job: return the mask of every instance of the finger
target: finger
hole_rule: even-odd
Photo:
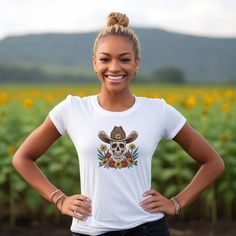
[[[88,201],[83,201],[79,200],[75,199],[77,200],[73,200],[72,203],[74,205],[80,207],[78,206],[82,206],[86,208],[91,208],[91,203],[87,202]]]
[[[153,196],[153,195],[149,197],[140,202],[140,205],[143,206],[150,203],[155,202],[161,201],[162,198],[161,195],[157,195]]]
[[[162,207],[163,206],[163,202],[158,201],[160,202],[156,201],[151,203],[150,203],[143,206],[143,209],[146,211],[150,211],[148,210],[152,209],[159,207]]]
[[[154,213],[163,212],[163,208],[161,207],[158,207],[148,210],[148,213]]]
[[[161,194],[154,189],[151,189],[147,191],[142,195],[144,196],[153,195],[157,195]]]
[[[73,199],[85,201],[90,203],[91,201],[91,199],[86,196],[79,194],[74,195],[72,197]]]
[[[82,214],[87,214],[85,215],[90,216],[91,214],[92,207],[91,209],[91,207],[87,202],[83,201],[80,201],[76,202],[76,206],[74,203],[71,208],[74,211],[76,211]]]
[[[72,217],[77,219],[83,221],[87,220],[87,216],[85,216],[82,214],[76,211],[73,211],[72,213]]]
[[[91,213],[91,209],[89,209],[81,207],[74,207],[73,210],[87,217],[93,215]]]

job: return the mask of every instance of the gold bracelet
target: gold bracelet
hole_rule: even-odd
[[[177,215],[179,215],[181,208],[180,204],[176,197],[172,197],[171,200],[173,202],[175,209],[176,216]]]
[[[58,192],[61,192],[61,190],[57,189],[55,191],[54,190],[50,196],[50,200],[53,204],[54,203],[53,198]]]

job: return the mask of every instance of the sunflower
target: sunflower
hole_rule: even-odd
[[[129,149],[134,150],[136,147],[136,145],[132,143],[129,145]]]
[[[122,166],[122,162],[119,160],[118,159],[115,163],[115,168],[121,168]]]
[[[106,166],[104,167],[108,166],[109,160],[107,159],[105,159],[101,161],[100,164],[102,166]]]
[[[107,150],[107,146],[102,144],[100,147],[100,150],[104,152]]]
[[[127,161],[129,165],[133,165],[134,164],[134,160],[130,158],[127,160]]]

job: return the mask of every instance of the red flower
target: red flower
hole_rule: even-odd
[[[128,165],[128,164],[127,160],[123,160],[121,161],[122,165],[122,168],[126,168]]]
[[[110,166],[108,167],[114,168],[115,167],[114,163],[115,165],[115,161],[114,160],[110,160],[108,164]]]
[[[105,158],[110,158],[111,156],[112,155],[108,152],[107,152],[104,157]]]
[[[129,153],[131,152],[126,152],[125,155],[126,158],[132,158],[131,154]]]

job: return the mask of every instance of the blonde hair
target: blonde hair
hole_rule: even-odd
[[[101,38],[105,37],[110,35],[121,36],[125,37],[129,39],[133,45],[134,52],[135,54],[135,58],[140,58],[140,44],[138,38],[134,32],[133,30],[128,27],[129,23],[129,21],[128,17],[124,14],[116,12],[113,12],[108,15],[107,22],[107,27],[106,27],[102,30],[100,32],[95,40],[93,50],[94,55],[95,55],[98,43]]]

